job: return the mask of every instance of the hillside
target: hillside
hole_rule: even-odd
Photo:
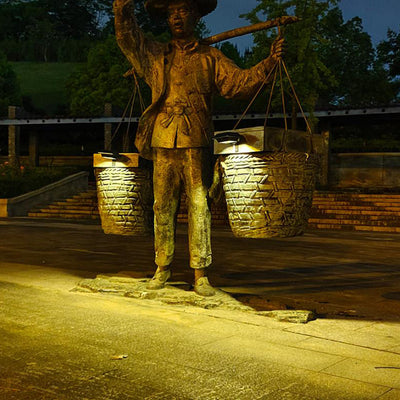
[[[72,72],[81,64],[77,63],[50,63],[28,62],[12,62],[11,64],[15,71],[20,81],[22,96],[30,98],[31,106],[36,110],[40,110],[42,114],[51,116],[64,113],[67,108],[67,96],[65,88],[65,83]]]

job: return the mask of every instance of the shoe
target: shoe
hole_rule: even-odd
[[[194,290],[197,294],[201,296],[208,297],[215,295],[216,292],[209,282],[207,277],[201,277],[196,281],[194,286]]]
[[[165,285],[166,281],[170,278],[171,274],[171,272],[169,269],[164,271],[160,271],[158,267],[153,277],[148,283],[146,286],[147,289],[152,290],[157,290],[162,289]]]

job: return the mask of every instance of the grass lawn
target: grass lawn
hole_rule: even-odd
[[[28,62],[12,62],[11,64],[15,71],[20,81],[22,95],[30,97],[34,108],[42,111],[48,115],[55,115],[60,110],[67,105],[67,97],[65,88],[65,84],[70,74],[81,64],[77,63],[50,63]]]

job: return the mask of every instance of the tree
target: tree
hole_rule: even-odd
[[[324,106],[331,105],[354,107],[374,106],[387,104],[393,99],[394,93],[386,73],[377,61],[370,35],[363,30],[362,21],[359,17],[354,17],[348,21],[344,21],[341,10],[336,7],[329,11],[320,22],[319,29],[321,38],[317,50],[322,61],[333,71],[337,84],[333,90],[321,90],[320,95],[320,105]]]
[[[379,43],[378,48],[378,56],[379,60],[388,66],[390,77],[393,78],[400,76],[400,32],[396,32],[390,29],[389,29],[387,33],[387,39]]]
[[[319,92],[335,84],[333,73],[323,62],[317,51],[321,38],[319,28],[320,22],[331,8],[336,5],[337,0],[327,0],[323,1],[313,0],[258,0],[259,4],[254,10],[243,16],[253,23],[260,22],[260,14],[264,19],[273,19],[279,16],[293,14],[301,18],[300,22],[289,26],[284,30],[287,46],[285,60],[290,70],[290,74],[296,90],[305,109],[312,113],[316,106]],[[271,31],[262,31],[254,34],[254,47],[249,62],[253,64],[268,56],[270,47],[277,34]],[[292,114],[297,115],[297,105],[292,93],[288,92],[291,99],[292,109]],[[292,118],[292,127],[296,128],[296,119]],[[275,99],[275,104],[280,102],[279,96]]]
[[[0,115],[7,115],[7,110],[9,105],[18,105],[20,102],[20,92],[16,74],[8,62],[4,54],[0,52]]]
[[[86,64],[76,71],[69,80],[67,87],[70,99],[70,113],[75,116],[102,115],[104,111],[104,103],[110,103],[123,109],[127,103],[133,90],[133,83],[128,84],[123,74],[130,69],[130,65],[126,60],[119,49],[114,36],[109,36],[105,41],[99,44],[90,50]]]
[[[106,40],[97,44],[89,53],[86,64],[72,75],[67,86],[70,99],[70,113],[76,116],[102,115],[105,103],[111,103],[119,108],[124,109],[135,87],[133,78],[128,78],[129,85],[123,74],[132,68],[119,48],[113,35],[109,35]],[[149,18],[144,8],[145,0],[135,1],[136,15],[140,27],[146,32],[145,34],[156,40],[163,42],[170,40],[166,20],[154,21]],[[140,89],[146,104],[150,105],[151,99],[150,90],[143,81],[139,80]],[[205,37],[209,32],[204,21],[200,21],[196,31],[197,37]],[[136,103],[135,113],[140,113],[139,103]]]
[[[87,51],[90,46],[89,41],[94,42],[102,37],[103,19],[107,11],[105,0],[68,0],[61,2],[57,0],[34,0],[22,1],[2,0],[0,4],[0,45],[10,60],[43,61],[58,61],[60,53],[65,58],[68,53],[68,45],[73,48],[80,47],[80,51],[72,51],[70,56],[74,55],[77,59],[71,59],[67,61],[82,61],[86,59]]]
[[[291,73],[296,89],[305,108],[312,112],[315,107],[323,108],[335,106],[356,107],[378,106],[390,103],[395,97],[394,84],[390,82],[388,74],[381,62],[377,59],[370,35],[364,31],[361,20],[358,16],[345,22],[341,11],[337,6],[338,0],[319,1],[315,0],[258,0],[260,4],[246,16],[251,22],[257,22],[259,13],[270,19],[292,12],[303,20],[286,28],[283,34],[287,40],[287,53],[285,57]],[[254,63],[266,55],[274,35],[270,32],[255,33],[255,45],[250,61]],[[382,52],[388,55],[385,62],[389,65],[399,46],[400,39],[392,34],[386,44],[382,44]]]
[[[56,61],[85,62],[90,48],[113,32],[112,0],[28,0],[24,1],[12,0],[0,0],[0,46],[6,54],[9,60],[18,61]],[[140,25],[144,31],[158,37],[167,31],[167,25],[165,20],[154,21],[150,18],[144,7],[145,0],[137,0],[135,4],[137,17]],[[207,30],[203,21],[199,25],[198,33],[201,37],[207,34]]]
[[[381,67],[386,71],[391,81],[392,88],[395,94],[395,101],[399,101],[400,97],[400,32],[396,32],[390,29],[389,28],[387,35],[387,39],[379,43],[377,50],[378,54],[378,62]]]
[[[167,20],[162,18],[158,19],[151,18],[145,8],[145,4],[146,0],[135,0],[135,15],[139,25],[143,31],[155,38],[167,40],[169,37],[169,30]],[[102,0],[105,3],[110,5],[103,7],[103,22],[104,24],[103,31],[109,34],[114,34],[114,17],[111,5],[112,1]],[[207,28],[204,20],[201,20],[196,29],[196,34],[198,38],[204,37],[210,33]]]
[[[227,41],[224,42],[215,46],[220,50],[221,50],[223,54],[235,62],[235,64],[242,68],[245,68],[245,61],[243,57],[241,55],[238,49],[237,45],[233,45],[231,42]]]

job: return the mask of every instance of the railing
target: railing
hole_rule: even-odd
[[[9,107],[9,114],[7,119],[0,119],[0,126],[8,126],[8,159],[10,164],[18,166],[19,162],[19,139],[21,126],[41,126],[68,124],[104,124],[104,150],[111,150],[112,128],[113,124],[124,123],[138,123],[139,117],[126,118],[116,117],[112,116],[112,108],[111,104],[105,104],[104,117],[82,118],[38,118],[34,116],[20,114],[17,107]],[[313,114],[321,121],[320,127],[321,139],[325,144],[322,159],[322,171],[320,181],[323,187],[329,185],[329,152],[330,130],[330,122],[339,117],[343,118],[350,117],[373,116],[379,116],[386,115],[390,118],[396,114],[400,116],[400,106],[357,109],[329,110],[317,111]],[[35,166],[39,165],[38,137],[36,132],[29,132],[29,164]],[[233,121],[242,118],[241,113],[233,114],[213,115],[213,121]],[[249,113],[242,119],[249,120],[265,120],[265,114]],[[280,113],[272,113],[268,115],[268,119],[281,119],[285,116]],[[287,117],[292,117],[289,112]],[[296,115],[300,118],[300,113]]]
[[[121,121],[126,123],[130,122],[136,123],[139,121],[139,117],[126,118],[116,117],[76,118],[22,118],[14,118],[0,119],[0,126],[8,126],[12,125],[16,126],[29,125],[46,125],[69,124],[93,124],[120,123]],[[314,115],[316,118],[335,117],[347,117],[367,115],[381,115],[400,114],[400,106],[395,107],[364,109],[338,110],[315,111]],[[222,114],[213,116],[214,121],[238,120],[241,116],[241,114]],[[265,118],[265,114],[250,113],[243,118],[249,120],[261,120]],[[281,119],[285,116],[281,113],[271,113],[268,118],[277,119]],[[297,113],[298,118],[301,118],[301,113]],[[289,112],[287,116],[292,117]],[[305,112],[306,117],[310,115]]]

